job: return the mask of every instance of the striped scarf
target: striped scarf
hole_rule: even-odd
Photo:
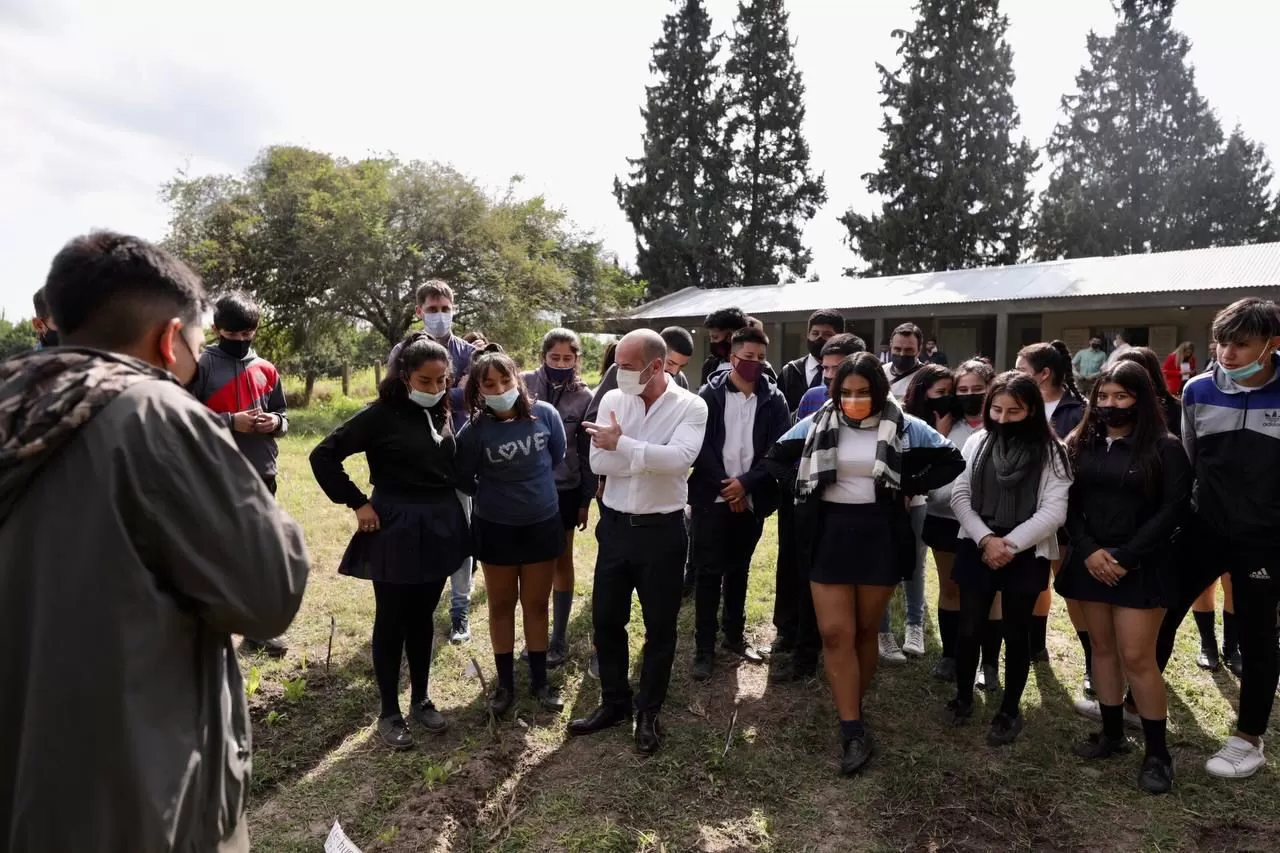
[[[837,480],[837,453],[839,430],[844,421],[834,402],[829,400],[813,416],[813,424],[806,438],[797,472],[796,485],[797,502],[802,502],[821,493],[826,486]],[[873,476],[876,483],[891,490],[901,490],[901,476],[903,412],[897,402],[891,395],[886,401],[881,414],[861,421],[858,428],[878,430]]]

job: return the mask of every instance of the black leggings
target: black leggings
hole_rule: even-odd
[[[1000,711],[1012,717],[1018,715],[1020,702],[1030,671],[1030,629],[1038,592],[1013,592],[1004,590],[1002,599],[1005,652],[1005,676],[1003,700]],[[957,699],[972,703],[975,678],[983,636],[997,590],[961,585],[960,590],[960,605],[956,655]]]
[[[381,701],[381,719],[400,714],[399,685],[402,652],[408,661],[411,689],[411,702],[416,704],[426,700],[433,645],[433,615],[441,597],[445,579],[419,584],[398,584],[373,581],[376,607],[372,636],[373,667]]]

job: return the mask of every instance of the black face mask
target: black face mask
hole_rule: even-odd
[[[935,416],[939,418],[954,415],[957,408],[957,398],[953,395],[945,395],[929,400],[929,405]]]
[[[911,355],[892,355],[892,363],[894,371],[900,376],[908,374],[918,368],[919,364],[917,356]]]
[[[220,337],[218,343],[218,348],[229,356],[238,360],[242,359],[246,357],[253,342],[245,340],[232,340],[224,337]]]
[[[1094,410],[1096,416],[1101,423],[1109,427],[1123,427],[1131,425],[1137,419],[1137,406],[1132,406],[1123,408],[1115,406],[1097,406]]]
[[[956,409],[958,414],[964,417],[976,417],[981,414],[986,395],[981,393],[972,393],[968,394],[961,394],[955,396]]]
[[[1094,350],[1101,350],[1102,346],[1101,342],[1091,342],[1090,348]]]
[[[39,336],[39,340],[43,348],[51,348],[59,345],[59,334],[57,330],[51,329],[47,329],[43,334]]]
[[[1007,441],[1016,441],[1025,440],[1030,437],[1032,425],[1029,418],[1020,421],[1004,423],[992,423],[991,430],[997,437]]]
[[[715,357],[721,360],[725,360],[729,357],[731,350],[731,344],[729,341],[711,342],[709,349],[711,354]]]
[[[816,340],[809,340],[807,344],[810,355],[816,360],[820,360],[823,347],[824,347],[827,342],[826,340],[820,338]]]

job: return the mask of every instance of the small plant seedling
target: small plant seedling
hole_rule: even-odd
[[[386,843],[392,843],[398,838],[399,832],[399,827],[394,825],[378,834],[377,838],[379,842]]]
[[[308,668],[308,660],[307,655],[305,650],[302,650],[300,658],[300,668],[303,673],[307,672]]]
[[[447,760],[442,764],[429,763],[423,768],[422,775],[423,781],[428,791],[432,791],[437,787],[444,784],[447,780],[453,768],[452,760]]]
[[[285,716],[276,710],[272,710],[267,715],[265,721],[268,726],[272,727]]]
[[[283,682],[286,701],[295,702],[305,696],[307,683],[305,678],[300,677]]]
[[[246,695],[251,697],[258,694],[261,684],[261,672],[259,668],[255,666],[250,668],[245,683],[245,689]]]

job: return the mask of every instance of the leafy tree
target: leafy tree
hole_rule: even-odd
[[[614,194],[636,233],[637,260],[641,276],[647,283],[651,297],[690,287],[721,287],[738,284],[726,247],[730,244],[729,154],[725,146],[726,100],[718,80],[720,69],[717,58],[722,38],[711,36],[711,20],[701,0],[674,0],[678,7],[665,19],[663,36],[654,46],[650,69],[659,79],[646,89],[641,157],[627,160],[632,168],[625,184],[615,177]]]
[[[867,264],[860,274],[883,275],[1016,263],[1023,252],[1031,197],[1026,183],[1037,162],[1034,149],[1023,139],[1016,139],[1021,119],[1010,91],[1014,78],[1012,52],[1005,37],[1009,25],[996,0],[918,0],[916,25],[910,33],[898,29],[900,66],[893,72],[878,63],[885,112],[880,170],[863,176],[870,192],[884,199],[880,214],[868,216],[849,210],[840,220],[848,229],[848,241]]]
[[[827,199],[823,176],[813,176],[809,168],[809,149],[801,130],[805,112],[803,78],[796,66],[783,0],[740,0],[730,45],[732,54],[724,67],[728,78],[726,147],[731,151],[730,200],[735,226],[733,261],[738,282],[746,286],[776,283],[780,267],[798,278],[804,276],[813,254],[801,244],[803,226]]]
[[[37,336],[30,320],[26,319],[14,323],[0,315],[0,359],[31,350],[37,344]]]
[[[1271,189],[1274,174],[1263,145],[1251,142],[1238,125],[1230,135],[1213,165],[1212,181],[1204,201],[1209,232],[1204,241],[1209,245],[1239,245],[1280,240],[1280,221],[1277,217],[1277,198]]]

